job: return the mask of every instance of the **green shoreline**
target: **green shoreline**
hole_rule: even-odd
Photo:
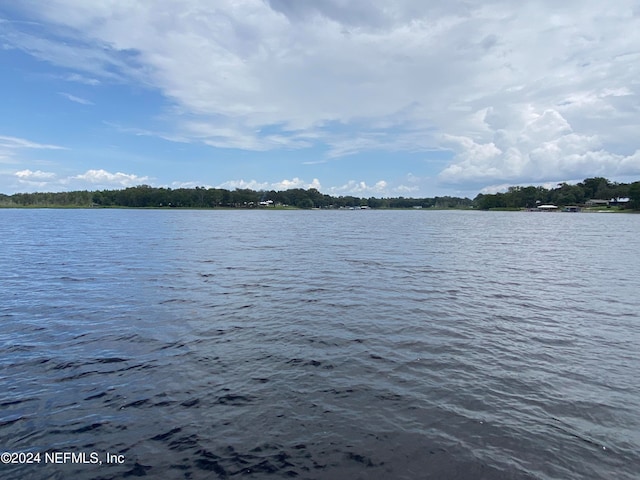
[[[545,205],[554,205],[548,208],[578,207],[586,211],[640,210],[640,180],[629,184],[612,182],[602,177],[586,179],[574,185],[561,183],[551,190],[540,186],[509,187],[507,191],[493,194],[478,194],[474,199],[446,196],[417,198],[407,197],[377,197],[335,196],[323,194],[316,189],[292,189],[281,191],[256,191],[248,189],[231,190],[200,187],[175,189],[142,185],[115,190],[19,193],[11,195],[0,194],[0,208],[129,208],[162,209],[264,209],[276,210],[297,209],[341,209],[348,208],[359,209],[394,210],[398,209],[518,211],[524,209],[532,210]]]

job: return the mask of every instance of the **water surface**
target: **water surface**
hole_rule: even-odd
[[[117,478],[146,475],[154,478],[455,479],[633,479],[640,470],[640,297],[640,215],[498,213],[442,211],[266,211],[0,210],[2,288],[0,292],[0,447],[9,452],[111,452],[126,456],[123,465],[0,465],[0,474],[7,478]]]

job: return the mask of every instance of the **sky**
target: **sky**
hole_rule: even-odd
[[[504,0],[155,0],[0,0],[0,193],[112,189],[143,184],[175,188],[193,186],[260,189],[315,188],[326,194],[386,197],[474,196],[503,190],[510,185],[552,185],[599,176],[623,182],[640,180],[640,0],[593,1],[583,0],[517,2]]]

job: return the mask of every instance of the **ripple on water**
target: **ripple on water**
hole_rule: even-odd
[[[640,271],[638,216],[534,215],[470,212],[380,212],[62,211],[0,211],[0,229],[5,229],[0,264],[5,279],[0,296],[0,349],[0,439],[6,451],[94,451],[124,454],[127,462],[99,470],[100,479],[143,476],[163,478],[454,479],[635,479],[640,468],[640,391],[637,346],[640,341],[638,279],[620,272]],[[72,465],[2,466],[1,475],[7,478],[97,478],[93,466]],[[620,232],[615,257],[600,247],[612,231]]]

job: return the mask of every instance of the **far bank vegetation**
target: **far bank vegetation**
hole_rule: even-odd
[[[142,185],[116,190],[20,193],[9,195],[0,194],[0,207],[71,207],[188,208],[317,208],[328,209],[355,208],[390,209],[458,209],[509,210],[530,209],[542,204],[553,204],[561,207],[572,205],[587,207],[591,205],[601,205],[609,208],[615,204],[617,209],[629,209],[640,210],[640,181],[628,184],[612,182],[602,176],[586,179],[574,185],[562,183],[551,189],[539,186],[512,186],[506,192],[491,194],[479,194],[473,199],[447,196],[422,198],[399,197],[387,198],[344,196],[332,196],[323,194],[316,189],[291,189],[283,191],[257,191],[249,189],[238,189],[232,190],[200,187],[175,189]]]
[[[47,193],[21,193],[8,196],[0,194],[0,206],[9,207],[117,207],[144,208],[301,208],[305,209],[318,208],[359,208],[363,207],[379,209],[392,208],[471,208],[473,203],[471,199],[445,196],[429,198],[407,198],[403,197],[391,198],[363,198],[352,196],[332,196],[320,193],[317,189],[291,189],[283,191],[256,191],[249,189],[239,189],[231,190],[200,187],[174,189],[142,185],[118,190],[78,191]]]
[[[612,182],[602,177],[595,177],[586,179],[574,185],[560,182],[555,188],[548,189],[543,187],[529,186],[523,187],[519,186],[509,187],[507,192],[492,194],[479,194],[474,200],[474,206],[479,209],[487,210],[494,209],[512,209],[516,210],[534,208],[542,204],[550,204],[562,207],[571,206],[589,207],[593,205],[597,208],[611,208],[614,204],[616,209],[640,209],[640,181],[628,184]]]

